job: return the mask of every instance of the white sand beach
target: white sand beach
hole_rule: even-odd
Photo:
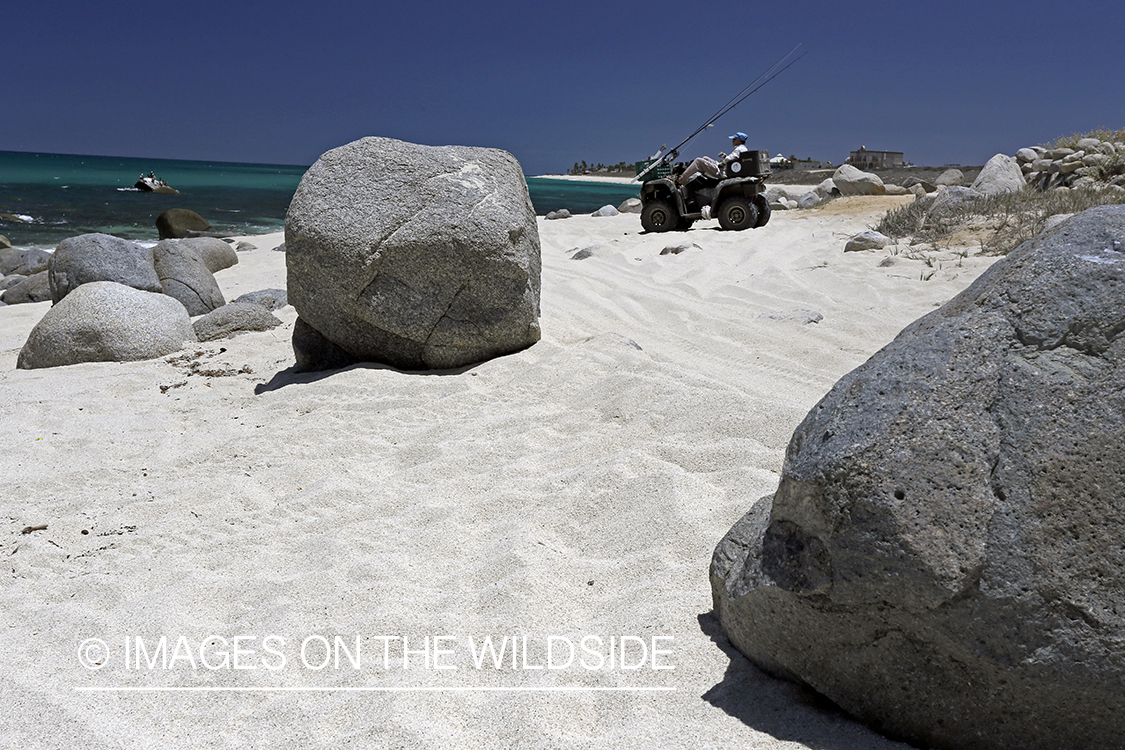
[[[280,309],[281,328],[186,347],[180,354],[146,362],[96,363],[29,371],[14,369],[21,345],[50,303],[4,307],[0,311],[5,578],[0,646],[8,660],[0,683],[7,747],[32,748],[755,748],[877,750],[908,747],[875,734],[793,685],[765,676],[729,646],[712,615],[707,566],[716,543],[758,498],[775,490],[790,433],[837,379],[890,341],[905,325],[956,295],[996,259],[962,251],[897,248],[844,254],[844,243],[908,198],[841,198],[816,209],[776,213],[765,228],[735,234],[707,220],[686,233],[642,234],[637,215],[539,220],[542,251],[541,341],[527,350],[454,372],[406,373],[373,364],[314,374],[293,374],[293,307]],[[228,301],[247,291],[285,286],[285,257],[277,234],[245,238],[257,246],[216,276]],[[486,636],[509,647],[500,666],[473,663]],[[336,638],[349,651],[320,668]],[[662,256],[664,247],[686,242],[697,247]]]

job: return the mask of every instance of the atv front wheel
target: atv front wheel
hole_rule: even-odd
[[[718,218],[720,225],[724,230],[737,231],[751,228],[755,226],[758,219],[758,209],[746,198],[736,196],[730,198],[723,202],[719,208]]]
[[[667,201],[661,200],[655,200],[646,204],[642,210],[640,220],[644,230],[650,232],[668,232],[678,227],[679,217],[677,213]]]

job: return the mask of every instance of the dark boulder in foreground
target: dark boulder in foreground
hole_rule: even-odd
[[[710,569],[715,609],[731,642],[766,671],[805,683],[880,731],[926,748],[1056,750],[1121,746],[1125,731],[1125,338],[1125,205],[1090,209],[1018,248],[948,304],[911,325],[869,361],[844,377],[804,420],[791,439],[777,493],[758,502],[718,545]]]
[[[160,293],[162,289],[153,264],[152,251],[127,240],[100,233],[91,233],[65,239],[58,245],[49,262],[48,269],[52,299],[56,304],[75,288],[86,283],[101,281],[111,281],[144,291]]]
[[[17,368],[34,369],[97,361],[130,361],[156,358],[179,350],[185,341],[196,341],[188,315],[182,304],[166,295],[142,291],[118,283],[102,281],[82,284],[50,309],[32,330],[18,357]]]
[[[285,238],[289,299],[306,325],[357,361],[375,361],[406,369],[436,369],[462,366],[526,348],[539,339],[540,247],[536,221],[520,166],[511,155],[501,150],[452,146],[429,147],[383,138],[365,138],[325,153],[303,176],[287,214]],[[309,368],[320,368],[312,351],[296,354]],[[304,338],[294,335],[295,349]]]
[[[155,221],[159,239],[173,239],[194,237],[203,232],[209,232],[213,229],[209,222],[197,213],[187,209],[176,208],[167,210],[160,214]]]

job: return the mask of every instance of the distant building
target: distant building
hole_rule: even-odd
[[[769,160],[771,169],[772,171],[776,171],[790,169],[793,167],[792,162],[779,154],[774,156]]]
[[[860,169],[879,169],[904,166],[903,152],[875,151],[867,150],[864,145],[858,150],[852,152],[846,162]]]

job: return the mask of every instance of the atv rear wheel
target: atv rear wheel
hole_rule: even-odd
[[[752,202],[741,196],[735,196],[724,201],[719,208],[718,219],[721,227],[725,230],[737,231],[751,228],[755,226],[758,219],[758,211]]]
[[[758,210],[758,218],[755,224],[755,228],[759,228],[765,226],[771,218],[771,209],[768,201],[764,195],[759,195],[754,198],[754,203]]]
[[[666,232],[677,228],[680,218],[670,203],[664,200],[653,200],[643,207],[640,218],[643,230],[650,232]]]

